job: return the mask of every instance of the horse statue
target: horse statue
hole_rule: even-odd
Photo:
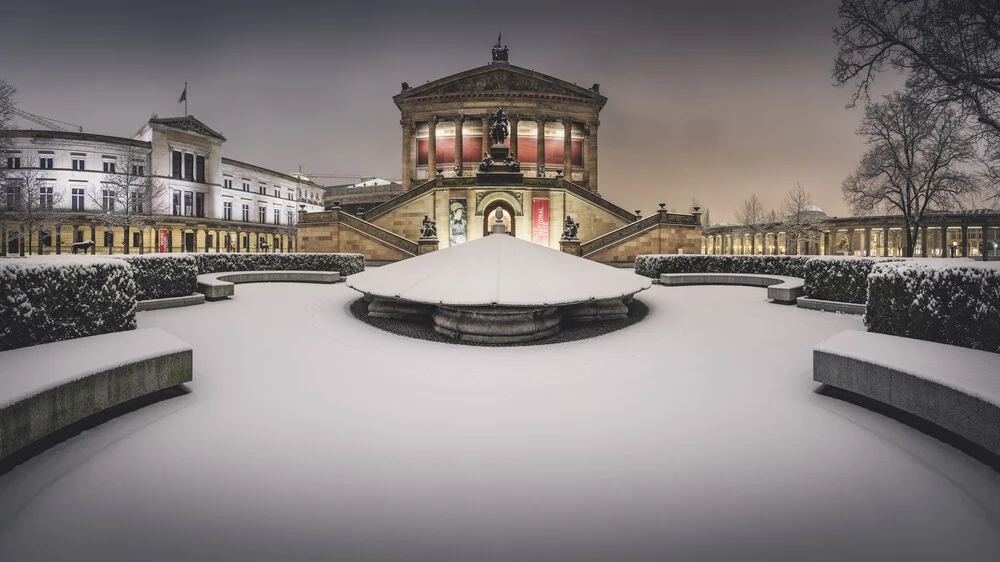
[[[77,254],[79,250],[82,250],[85,255],[89,250],[95,249],[96,244],[93,240],[89,240],[89,241],[73,243],[72,246],[72,254]]]

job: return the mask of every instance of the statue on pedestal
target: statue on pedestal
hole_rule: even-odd
[[[501,107],[498,107],[496,114],[490,118],[491,126],[491,131],[490,135],[495,145],[503,144],[509,135],[509,121],[507,116]]]
[[[578,232],[579,224],[573,220],[571,216],[566,216],[564,231],[562,236],[562,240],[578,240]]]
[[[428,239],[437,239],[436,221],[429,219],[428,215],[425,215],[422,222],[420,229],[421,229],[421,238]]]
[[[504,217],[504,212],[502,208],[498,207],[494,214],[494,219],[491,226],[490,234],[503,234],[507,232],[507,224],[503,217]]]
[[[498,40],[492,50],[492,58],[493,62],[508,62],[509,56],[509,48],[505,45],[501,46],[502,40],[502,32],[498,36]]]

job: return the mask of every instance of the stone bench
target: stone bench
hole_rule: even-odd
[[[257,271],[221,272],[197,275],[198,291],[203,294],[207,300],[213,301],[227,298],[235,294],[234,285],[242,283],[273,282],[337,283],[341,280],[339,272],[311,271],[300,271],[289,270],[285,271]]]
[[[194,294],[175,297],[170,297],[137,301],[136,306],[136,311],[146,311],[181,307],[202,304],[205,302],[205,295],[201,293],[192,293]]]
[[[191,346],[157,327],[93,336],[0,352],[0,460],[49,435],[74,423],[118,405],[192,380],[192,351]]]
[[[815,381],[885,404],[950,432],[995,455],[1000,455],[1000,354],[913,339],[846,329],[817,345],[813,353],[813,377]]]
[[[659,284],[670,286],[697,285],[733,285],[763,287],[767,287],[767,298],[778,304],[795,304],[798,298],[804,295],[804,279],[793,277],[771,275],[736,273],[675,273],[671,274],[660,274]]]

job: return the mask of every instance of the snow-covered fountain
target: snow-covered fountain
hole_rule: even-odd
[[[364,294],[368,304],[368,315],[372,317],[417,320],[430,318],[436,332],[463,341],[477,343],[518,343],[546,338],[559,332],[564,322],[601,322],[625,319],[633,295],[652,286],[650,279],[510,236],[500,233],[350,276],[346,285]]]

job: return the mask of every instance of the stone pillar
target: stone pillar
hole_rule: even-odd
[[[563,119],[564,133],[564,152],[563,159],[564,177],[572,181],[572,119]]]
[[[220,253],[220,245],[221,231],[217,230],[215,232],[215,249],[216,253]]]
[[[871,240],[872,228],[868,228],[864,230],[866,239],[865,256],[871,256],[871,246],[872,248]]]
[[[464,154],[463,151],[463,134],[462,130],[464,123],[464,116],[459,115],[455,120],[455,147],[454,151],[455,155],[455,167],[458,169],[456,175],[460,176],[463,175]]]
[[[436,175],[437,164],[436,157],[436,135],[437,117],[435,116],[428,119],[428,126],[429,130],[428,139],[428,179],[433,179]]]
[[[966,225],[962,225],[961,229],[962,241],[960,248],[961,248],[962,257],[969,257],[969,251],[968,228]]]
[[[594,121],[588,124],[588,146],[586,162],[586,168],[588,172],[589,182],[589,189],[593,191],[598,191],[598,131],[599,121]]]
[[[942,225],[940,229],[941,233],[941,239],[940,243],[941,255],[942,258],[947,258],[949,255],[947,240],[947,226]]]
[[[849,249],[849,254],[853,256],[855,249],[855,229],[848,229]]]
[[[490,133],[490,118],[491,114],[487,113],[482,116],[483,137],[482,140],[482,147],[484,154],[489,153],[491,144]],[[478,159],[482,159],[483,155],[478,155]]]
[[[91,232],[91,241],[94,241],[95,243],[91,248],[91,253],[92,255],[96,255],[96,226],[92,224],[90,228]]]
[[[422,237],[418,239],[418,251],[417,255],[423,255],[438,250],[439,246],[439,241],[437,237],[431,238],[422,238]]]
[[[928,239],[927,230],[926,226],[921,225],[920,229],[921,243],[921,257],[929,257],[928,243]]]
[[[888,227],[883,227],[882,232],[883,237],[882,250],[882,256],[885,257],[888,255],[888,249],[889,231]]]
[[[581,244],[579,239],[573,238],[575,239],[561,239],[559,243],[561,252],[580,257],[581,253]]]
[[[57,255],[61,255],[62,240],[61,233],[61,224],[56,224],[56,231],[55,252]]]
[[[517,129],[519,121],[519,115],[516,114],[508,116],[510,124],[510,142],[509,140],[510,153],[513,158],[520,160],[520,156],[518,150],[518,142]]]
[[[545,166],[544,130],[545,120],[545,116],[540,116],[536,118],[537,128],[537,137],[536,165],[537,167],[536,176],[543,177],[541,172]]]
[[[412,170],[413,166],[412,161],[412,151],[414,127],[412,122],[405,120],[400,121],[402,129],[402,174],[401,179],[402,189],[406,190],[410,189],[411,185]]]

